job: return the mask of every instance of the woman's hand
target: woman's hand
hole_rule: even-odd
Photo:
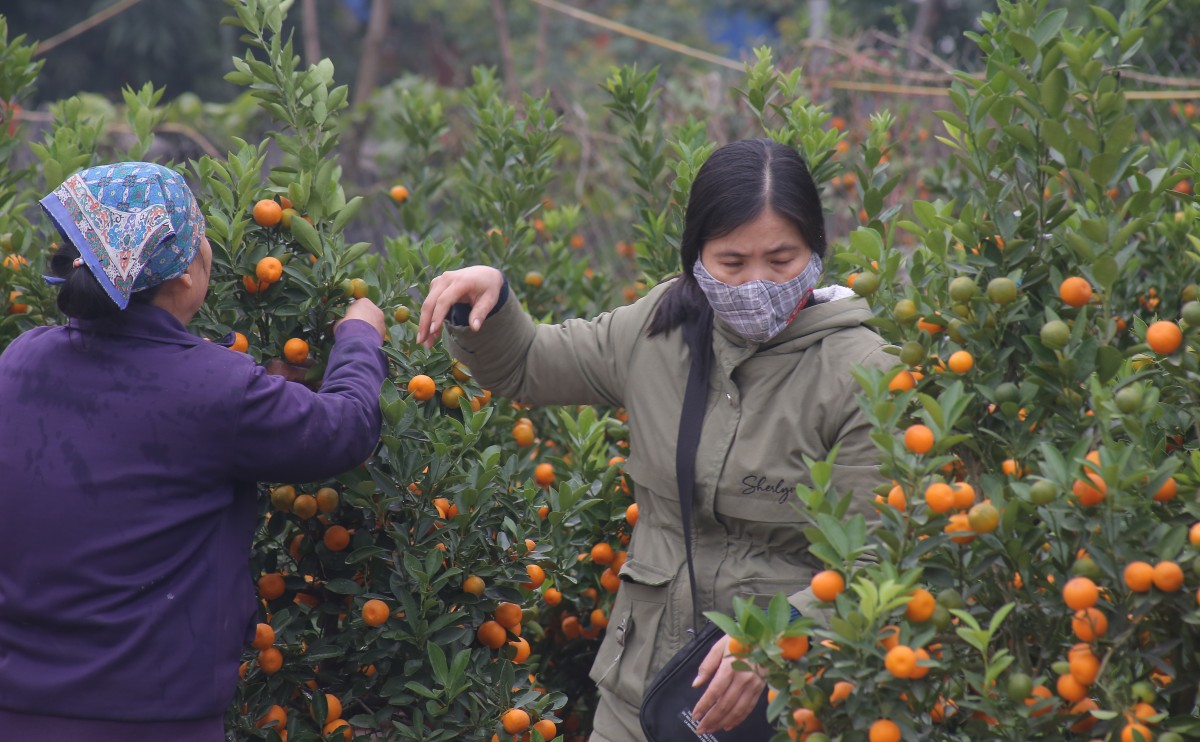
[[[380,335],[381,344],[387,337],[387,327],[383,312],[371,300],[363,298],[352,301],[348,307],[342,320],[335,324],[334,328],[335,332],[338,325],[347,320],[357,319],[369,323]]]
[[[731,638],[727,635],[715,644],[701,665],[692,687],[699,687],[711,679],[711,683],[692,711],[693,720],[697,723],[696,734],[705,734],[732,729],[740,724],[756,707],[765,685],[765,680],[753,670],[738,671],[733,668],[736,657],[726,652]]]
[[[429,291],[421,307],[418,322],[417,342],[431,348],[441,335],[442,325],[453,305],[459,303],[469,303],[472,307],[469,317],[469,326],[477,331],[498,300],[504,281],[504,276],[499,270],[486,266],[473,266],[459,270],[449,271],[431,280]]]

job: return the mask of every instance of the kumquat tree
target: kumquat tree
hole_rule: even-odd
[[[1104,740],[1169,742],[1200,737],[1200,501],[1200,209],[1191,187],[1200,172],[1199,126],[1159,133],[1141,112],[1160,103],[1131,99],[1126,78],[1168,0],[1129,0],[1119,13],[1093,6],[1084,24],[1050,0],[1000,0],[968,35],[980,59],[979,72],[958,72],[935,114],[880,110],[850,123],[766,48],[757,49],[726,104],[733,113],[716,126],[697,109],[667,116],[660,70],[629,63],[591,82],[604,101],[611,189],[593,196],[570,183],[579,155],[570,110],[540,90],[513,99],[495,70],[479,66],[459,89],[408,81],[378,91],[367,123],[329,59],[303,64],[287,26],[291,0],[226,0],[242,48],[225,80],[243,91],[245,132],[232,128],[224,152],[162,163],[185,173],[202,206],[214,255],[211,289],[192,332],[318,387],[333,343],[332,326],[351,299],[368,297],[390,314],[381,442],[368,462],[332,480],[261,484],[253,555],[260,620],[225,727],[228,740],[586,740],[596,692],[586,675],[608,623],[638,511],[637,484],[623,473],[629,435],[624,409],[526,406],[493,395],[443,346],[416,343],[419,304],[434,275],[477,262],[502,268],[514,295],[540,322],[590,316],[634,300],[679,269],[678,242],[691,180],[720,140],[763,135],[799,150],[822,189],[831,226],[827,277],[866,299],[896,366],[856,373],[887,483],[874,492],[837,492],[830,482],[837,451],[815,462],[795,498],[819,573],[810,587],[820,609],[792,621],[785,597],[709,616],[740,643],[740,660],[766,675],[778,740]],[[35,202],[78,169],[107,161],[154,158],[162,122],[175,113],[155,85],[126,90],[122,104],[99,114],[84,96],[55,102],[36,137],[14,111],[43,72],[32,41],[11,34],[0,14],[0,350],[25,329],[64,321],[41,274],[58,238]],[[366,126],[388,182],[369,191],[350,186],[341,157],[349,131]],[[873,499],[870,515],[849,515],[851,500]]]

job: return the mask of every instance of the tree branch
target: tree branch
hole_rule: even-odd
[[[540,94],[544,88],[544,75],[548,42],[549,18],[549,10],[544,6],[538,6],[538,18],[535,65],[533,89],[534,94]]]
[[[354,90],[353,102],[356,106],[365,102],[378,84],[379,62],[382,44],[387,35],[390,16],[390,0],[372,0],[371,10],[366,35],[364,39],[363,50]]]
[[[908,68],[916,67],[923,55],[918,50],[932,48],[934,30],[942,14],[943,6],[942,0],[922,0],[919,5],[917,17],[909,36]]]
[[[829,0],[808,0],[809,31],[808,36],[809,41],[827,41],[829,34]],[[820,46],[812,46],[810,50],[810,55],[808,61],[809,73],[815,73],[824,67],[828,61],[828,51]]]
[[[317,4],[317,0],[303,0],[302,10],[303,26],[303,38],[306,62],[311,66],[319,62],[322,57],[321,50],[319,28],[319,20]]]
[[[491,0],[491,5],[493,16],[497,29],[502,68],[509,99],[513,104],[520,100],[518,82],[517,84],[514,62],[512,56],[510,34],[506,14],[502,0]]]
[[[353,90],[352,107],[358,110],[359,117],[350,128],[346,138],[345,161],[348,181],[357,182],[361,176],[361,151],[373,119],[371,111],[364,105],[378,84],[381,51],[383,43],[387,36],[390,17],[390,0],[372,0],[371,10],[357,77]]]
[[[41,56],[59,45],[76,37],[116,16],[141,2],[143,0],[124,0],[100,11],[60,33],[39,43],[34,52],[33,57]]]

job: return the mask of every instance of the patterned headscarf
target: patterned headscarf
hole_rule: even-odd
[[[204,219],[194,197],[183,178],[177,172],[153,163],[128,162],[90,168],[73,175],[40,202],[64,238],[77,248],[84,263],[120,309],[125,309],[133,292],[147,289],[184,274],[197,254],[205,231]]]

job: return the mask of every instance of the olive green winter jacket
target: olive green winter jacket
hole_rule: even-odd
[[[697,455],[693,539],[700,609],[731,612],[733,596],[769,596],[783,592],[802,613],[811,612],[810,578],[822,566],[808,553],[794,489],[809,478],[802,457],[823,458],[834,445],[841,444],[833,475],[838,492],[853,491],[862,503],[854,509],[871,514],[872,489],[880,483],[877,452],[869,437],[870,427],[855,399],[860,389],[850,372],[858,364],[890,369],[896,362],[879,336],[862,323],[872,315],[865,302],[836,287],[817,291],[818,302],[808,307],[778,336],[760,346],[740,338],[719,320],[715,321],[710,389]],[[639,512],[610,623],[591,674],[600,687],[637,709],[648,681],[688,639],[693,615],[675,476],[676,442],[690,355],[679,330],[649,338],[645,330],[668,285],[667,281],[640,300],[590,320],[569,320],[559,325],[536,325],[513,296],[475,332],[448,324],[448,345],[484,388],[511,399],[530,404],[601,404],[624,407],[629,412],[630,456],[624,467],[634,483]]]

